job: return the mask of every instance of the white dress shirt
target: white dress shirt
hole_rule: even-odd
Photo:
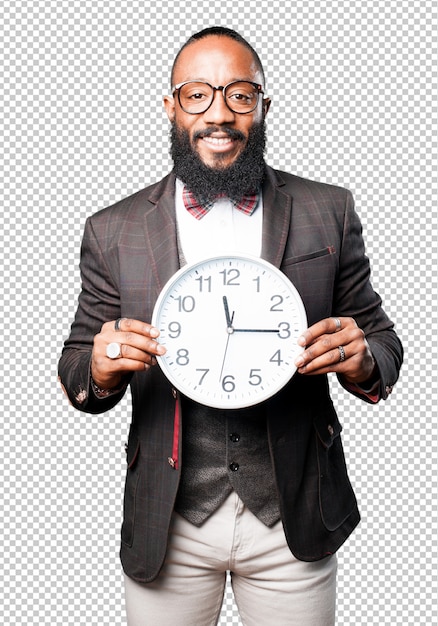
[[[184,185],[181,180],[177,179],[175,197],[177,225],[180,245],[186,262],[190,264],[199,260],[220,255],[236,253],[260,257],[262,244],[263,201],[261,192],[258,203],[252,215],[247,215],[234,207],[231,201],[227,198],[219,198],[206,215],[198,220],[185,208],[182,196]]]

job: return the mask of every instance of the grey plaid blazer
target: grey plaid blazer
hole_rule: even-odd
[[[306,180],[268,167],[263,190],[264,214],[262,256],[282,270],[296,286],[305,304],[309,325],[328,316],[351,316],[364,331],[380,372],[378,399],[386,399],[397,379],[404,350],[369,281],[369,263],[365,255],[360,224],[350,192],[342,188]],[[92,216],[86,222],[81,253],[82,288],[76,316],[59,363],[60,380],[72,404],[81,411],[99,413],[109,410],[120,400],[124,391],[104,399],[96,398],[90,385],[90,360],[93,338],[104,322],[123,316],[150,321],[155,301],[165,282],[179,268],[174,200],[175,178],[170,174],[161,181]],[[308,377],[296,374],[285,388],[267,403],[269,446],[276,479],[285,534],[292,553],[300,560],[318,560],[336,551],[360,520],[357,503],[347,475],[341,439],[341,426],[330,398],[326,376]],[[156,577],[164,561],[170,522],[178,486],[180,470],[172,461],[175,409],[179,398],[157,366],[147,372],[135,373],[129,381],[132,395],[133,412],[127,451],[127,470],[121,543],[121,559],[126,574],[138,581],[151,581]]]

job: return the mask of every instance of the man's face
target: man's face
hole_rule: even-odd
[[[177,130],[187,131],[193,149],[206,166],[216,169],[225,169],[235,162],[246,146],[249,132],[253,125],[262,122],[264,115],[267,111],[269,103],[260,97],[258,105],[253,112],[245,114],[234,113],[226,105],[221,91],[216,91],[211,106],[203,113],[192,115],[183,111],[176,97],[165,96],[164,103],[169,120],[175,123]],[[242,44],[224,36],[210,36],[191,44],[184,49],[180,56],[174,72],[174,85],[191,80],[197,80],[207,82],[214,86],[225,85],[236,80],[245,80],[262,84],[262,76],[250,51]],[[226,129],[237,131],[237,136],[228,136]]]

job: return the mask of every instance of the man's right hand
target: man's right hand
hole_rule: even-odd
[[[118,323],[118,331],[116,327],[116,321],[111,321],[103,324],[100,332],[95,336],[91,360],[91,375],[96,385],[103,389],[117,388],[121,383],[123,376],[130,372],[141,371],[147,369],[156,364],[155,356],[164,354],[167,350],[157,342],[159,330],[149,324],[137,320],[126,318],[121,318]],[[121,353],[120,357],[113,359],[107,356],[107,346],[111,343],[119,343]]]

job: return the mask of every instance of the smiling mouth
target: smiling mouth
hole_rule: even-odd
[[[194,140],[201,139],[212,144],[220,145],[224,145],[230,142],[238,141],[245,142],[245,137],[243,133],[236,129],[228,128],[212,127],[206,129],[197,131],[194,135]]]
[[[212,145],[221,146],[229,145],[235,141],[236,140],[229,137],[219,137],[205,136],[200,138],[202,139],[202,140]]]

